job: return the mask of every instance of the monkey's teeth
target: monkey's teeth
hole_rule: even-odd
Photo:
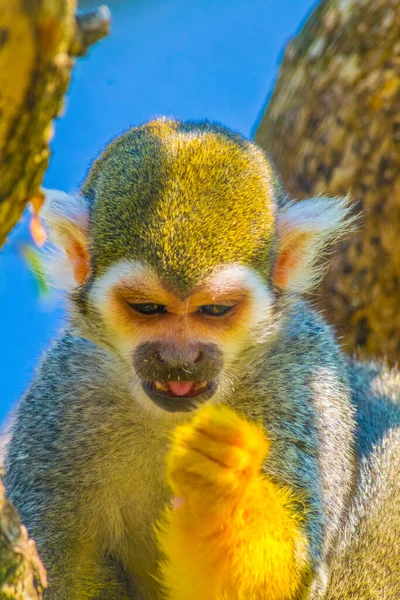
[[[156,381],[154,383],[155,388],[157,391],[166,392],[168,391],[168,386],[160,382]]]
[[[163,383],[159,381],[153,381],[149,383],[153,388],[155,390],[161,393],[170,395],[173,391],[168,383]],[[208,381],[204,381],[191,384],[191,388],[188,395],[192,396],[193,395],[197,395],[201,393],[207,389],[209,384]],[[178,393],[171,395],[180,395]]]
[[[208,382],[206,381],[205,381],[198,383],[194,384],[193,389],[193,391],[197,391],[196,392],[204,389],[208,386]]]

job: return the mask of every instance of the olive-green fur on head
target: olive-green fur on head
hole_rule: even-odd
[[[253,266],[267,279],[270,275],[271,255],[275,245],[274,222],[276,178],[262,151],[242,137],[219,125],[202,122],[183,122],[161,119],[130,130],[110,144],[93,166],[82,192],[92,206],[91,229],[91,251],[94,273],[100,274],[117,261],[131,258],[144,261],[157,269],[166,282],[182,293],[186,292],[219,264],[236,263]]]

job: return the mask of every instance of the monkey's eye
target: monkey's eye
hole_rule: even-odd
[[[211,304],[209,305],[205,305],[201,306],[198,310],[198,313],[203,314],[209,316],[213,316],[218,317],[222,316],[226,314],[231,310],[232,310],[233,306],[225,305]]]
[[[148,303],[132,304],[130,302],[130,306],[136,311],[144,315],[157,315],[166,312],[166,306],[152,303]]]

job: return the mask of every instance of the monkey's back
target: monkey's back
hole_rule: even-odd
[[[342,598],[348,600],[397,600],[400,596],[400,373],[395,369],[390,370],[377,363],[361,363],[349,360],[350,379],[356,411],[357,426],[356,437],[359,465],[356,488],[345,526],[331,564],[328,591],[323,600],[335,600]]]

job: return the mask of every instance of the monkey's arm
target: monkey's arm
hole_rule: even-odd
[[[48,587],[44,596],[46,600],[127,600],[131,597],[119,572],[118,566],[99,550],[99,544],[92,534],[91,519],[84,521],[82,513],[77,507],[73,507],[66,494],[60,494],[56,499],[52,489],[41,489],[30,482],[29,489],[24,482],[28,480],[28,475],[24,476],[24,465],[19,471],[19,466],[13,469],[12,474],[7,477],[7,483],[11,485],[10,479],[18,476],[19,482],[13,487],[11,496],[16,503],[22,520],[35,540],[48,575]]]
[[[162,576],[172,600],[203,600],[207,598],[230,600],[260,599],[280,600],[293,598],[308,575],[307,544],[290,490],[279,487],[261,474],[261,466],[269,445],[261,430],[238,416],[227,408],[208,406],[200,411],[192,423],[177,428],[168,460],[168,479],[176,498],[175,509],[168,510],[159,532],[159,540],[166,559],[162,565]]]
[[[358,484],[344,530],[331,562],[327,590],[324,600],[344,599],[349,600],[397,600],[400,595],[400,422],[397,413],[397,424],[390,429],[362,462]]]
[[[9,497],[17,509],[22,521],[35,541],[48,575],[48,587],[44,596],[46,600],[126,600],[130,597],[120,576],[118,566],[109,560],[97,526],[100,518],[94,518],[90,508],[96,503],[96,489],[82,486],[82,470],[90,471],[84,449],[80,455],[72,451],[76,447],[76,440],[68,431],[65,439],[59,431],[56,404],[59,390],[56,386],[50,387],[50,377],[45,364],[43,376],[31,387],[18,409],[11,439],[7,449],[5,483]],[[43,409],[49,398],[49,394],[53,394],[53,411],[46,416]],[[60,376],[56,368],[52,371],[54,377]]]

